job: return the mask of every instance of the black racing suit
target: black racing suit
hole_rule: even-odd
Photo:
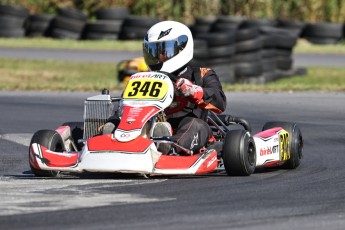
[[[207,115],[206,111],[211,110],[217,113],[220,113],[224,111],[226,107],[226,97],[222,89],[222,87],[218,77],[213,69],[207,68],[198,68],[187,66],[177,73],[173,73],[179,78],[185,78],[189,80],[194,84],[201,86],[203,90],[203,97],[201,101],[198,101],[198,104],[194,104],[187,98],[179,95],[179,93],[176,89],[173,103],[165,111],[168,118],[168,122],[172,125],[173,131],[173,136],[170,138],[175,141],[180,145],[196,153],[200,149],[205,146],[211,137],[212,133],[210,128],[206,121]]]

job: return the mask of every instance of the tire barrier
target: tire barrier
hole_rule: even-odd
[[[198,39],[200,39],[206,43],[206,48],[204,44],[201,49],[196,45],[201,43],[201,40],[195,45],[196,56],[195,54],[196,63],[203,63],[214,68],[219,75],[223,75],[221,81],[228,83],[240,82],[245,83],[265,83],[279,78],[293,75],[297,71],[293,66],[292,51],[302,30],[304,27],[304,23],[294,21],[266,19],[254,20],[247,20],[241,17],[232,17],[228,16],[214,20],[213,24],[208,26],[208,31],[201,33],[193,34]],[[199,22],[208,22],[210,21],[198,18]]]
[[[25,8],[19,6],[5,5],[0,5],[0,37],[21,37],[25,36],[25,30],[24,26],[27,18],[29,14],[29,11]]]
[[[345,25],[334,23],[311,23],[282,19],[248,19],[244,17],[232,16],[211,17],[196,17],[195,22],[190,28],[195,39],[195,46],[193,64],[203,66],[208,65],[216,70],[220,77],[222,82],[229,83],[239,82],[250,83],[263,83],[305,71],[294,68],[292,54],[293,49],[298,38],[303,38],[314,44],[336,44],[345,39]],[[91,16],[96,20],[88,21],[88,16],[79,10],[68,8],[59,8],[56,15],[38,14],[29,15],[29,11],[23,7],[10,5],[0,5],[0,37],[21,37],[26,36],[30,37],[47,36],[59,39],[80,39],[97,40],[101,39],[116,40],[142,40],[151,26],[160,21],[158,18],[130,15],[129,8],[107,8],[99,9]]]
[[[33,14],[28,17],[26,29],[26,36],[31,37],[40,37],[49,36],[49,32],[52,20],[53,20],[54,16],[49,14]]]
[[[220,78],[221,82],[227,83],[231,83],[235,82],[235,76],[233,60],[236,50],[235,43],[236,35],[233,30],[230,32],[212,32],[195,35],[196,41],[194,45],[195,49],[194,61],[193,65],[212,67],[217,73]]]
[[[340,42],[344,37],[343,30],[344,26],[343,24],[329,23],[308,23],[305,27],[301,35],[304,38],[312,43],[317,44],[335,44]]]
[[[80,39],[86,23],[87,17],[84,13],[78,10],[70,8],[59,8],[57,14],[52,21],[49,33],[49,37],[50,36],[54,38],[65,39],[73,39],[75,40]]]
[[[124,40],[142,40],[145,36],[149,28],[160,21],[158,18],[149,17],[143,16],[129,16],[124,19],[122,27],[120,34],[119,39]]]
[[[96,21],[87,23],[84,29],[83,35],[83,39],[92,40],[117,40],[122,29],[123,22],[125,18],[129,17],[129,12],[128,8],[101,8],[95,12]]]

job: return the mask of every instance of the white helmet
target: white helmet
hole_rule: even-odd
[[[146,63],[150,70],[155,71],[163,71],[171,73],[186,65],[193,57],[193,47],[194,49],[193,38],[190,29],[185,25],[181,23],[174,21],[164,21],[156,24],[151,27],[148,31],[144,39],[143,46],[143,55]]]

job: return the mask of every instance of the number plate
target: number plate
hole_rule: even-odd
[[[132,79],[134,80],[130,80],[124,92],[123,97],[123,98],[128,99],[150,99],[159,100],[163,99],[168,91],[168,85],[166,81],[155,79]]]

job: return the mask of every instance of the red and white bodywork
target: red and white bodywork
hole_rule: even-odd
[[[280,127],[269,129],[254,135],[254,137],[256,148],[256,167],[273,167],[282,165],[286,160],[290,159],[289,137],[289,133]]]

